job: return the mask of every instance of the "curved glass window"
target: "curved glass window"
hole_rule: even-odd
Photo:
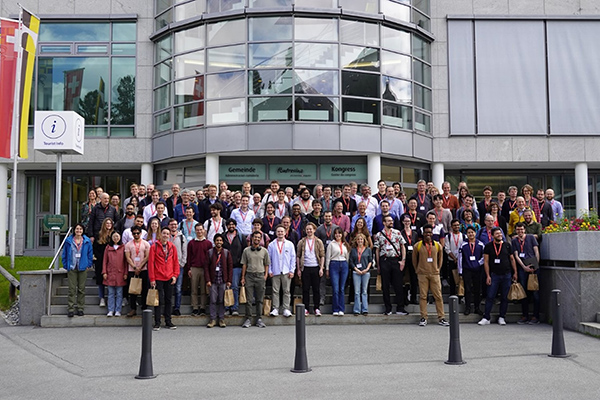
[[[387,16],[390,16],[395,19],[403,21],[410,22],[410,17],[411,11],[410,6],[410,0],[381,0],[381,13]]]
[[[253,95],[270,95],[277,94],[292,93],[293,77],[292,69],[279,69],[277,70],[250,70],[248,75],[249,89],[249,93]]]
[[[381,76],[381,84],[383,89],[382,98],[385,100],[404,103],[411,103],[412,99],[412,87],[411,82],[390,77],[386,76]]]
[[[295,70],[295,93],[312,94],[328,94],[339,95],[339,75],[338,71],[330,70]]]
[[[244,123],[246,122],[246,99],[242,98],[238,99],[234,99],[215,101],[210,101],[206,102],[207,125],[222,125]]]
[[[175,52],[180,53],[203,48],[205,45],[205,25],[200,26],[196,27],[177,32],[174,34],[175,38]]]
[[[159,114],[154,117],[154,133],[158,133],[170,130],[171,128],[171,116],[170,111],[168,111],[163,113]]]
[[[200,15],[205,12],[205,5],[204,1],[193,0],[189,2],[181,4],[176,5],[175,10],[174,17],[175,21],[180,21],[195,17]]]
[[[379,98],[379,81],[380,79],[378,74],[370,74],[351,71],[342,71],[342,94],[351,96],[368,97]]]
[[[235,45],[237,46],[232,46],[208,49],[207,52],[208,72],[217,72],[234,69],[243,69],[246,65],[245,45]]]
[[[382,47],[389,50],[410,54],[411,48],[411,44],[410,40],[411,36],[409,32],[402,32],[388,27],[382,26],[381,31],[382,43]]]
[[[300,121],[327,122],[339,122],[339,101],[337,97],[313,96],[297,96],[295,99],[295,120]]]
[[[175,82],[175,93],[174,98],[175,104],[181,104],[204,99],[204,76],[198,76],[193,78]]]
[[[430,43],[429,43],[417,36],[413,36],[413,55],[422,59],[427,62],[431,62],[431,47]]]
[[[349,10],[357,11],[367,13],[378,14],[378,0],[339,0],[339,4],[342,9]]]
[[[168,82],[173,79],[172,70],[171,60],[169,60],[156,65],[155,64],[154,71],[154,86],[158,86]]]
[[[229,72],[225,73],[206,75],[206,98],[209,99],[218,98],[237,97],[245,95],[245,72]]]
[[[154,90],[154,110],[160,110],[170,106],[172,104],[171,99],[171,84],[167,84]]]
[[[167,35],[158,41],[155,46],[155,63],[166,59],[172,56],[172,49],[171,36]]]
[[[250,122],[260,122],[283,121],[292,121],[292,96],[285,96],[283,97],[279,96],[277,97],[254,97],[249,99],[249,114]]]
[[[294,45],[295,65],[296,67],[317,68],[338,68],[338,44],[297,43]]]
[[[207,4],[209,13],[214,13],[232,10],[237,9],[243,9],[245,5],[245,0],[208,0]]]
[[[292,67],[292,44],[288,42],[283,43],[265,43],[249,44],[249,66],[253,68]]]
[[[381,66],[381,70],[382,74],[389,75],[402,78],[410,79],[411,75],[411,59],[410,57],[386,51],[382,51],[381,58],[382,59]]]
[[[364,47],[360,47],[341,45],[341,67],[347,69],[355,69],[369,71],[379,71],[380,62],[379,57],[379,50],[374,48]]]
[[[379,110],[380,102],[378,101],[361,99],[347,98],[342,98],[342,107],[343,121],[345,122],[369,124],[379,124]]]
[[[414,87],[415,92],[414,95],[414,104],[419,107],[423,108],[429,111],[432,111],[432,92],[431,90],[415,84]]]
[[[249,3],[249,7],[252,8],[261,8],[282,7],[290,7],[292,4],[292,0],[250,0]]]
[[[209,46],[227,45],[229,44],[242,43],[246,41],[246,20],[242,19],[234,20],[224,21],[207,25],[207,42]]]
[[[379,46],[379,26],[376,24],[358,21],[342,20],[340,22],[340,30],[341,42],[346,43],[368,46]]]
[[[415,115],[415,119],[414,128],[425,132],[431,132],[431,117],[428,115],[416,112]]]
[[[175,68],[175,78],[181,78],[195,75],[200,74],[205,72],[205,64],[204,57],[206,51],[203,50],[185,54],[174,58]]]
[[[295,18],[295,40],[302,41],[338,41],[338,19],[322,18]]]
[[[275,39],[281,41],[288,40],[292,40],[292,24],[293,20],[292,17],[284,16],[279,17],[273,17],[251,18],[249,20],[249,41],[271,41]]]
[[[337,0],[295,0],[295,7],[317,8],[336,8],[337,6]]]
[[[394,103],[384,101],[382,107],[382,124],[385,125],[405,129],[412,129],[412,110],[410,107],[404,106]]]
[[[197,102],[174,108],[175,118],[175,130],[178,130],[196,127],[200,127],[204,125],[204,102]]]
[[[414,60],[413,65],[414,73],[414,77],[415,81],[422,83],[427,86],[431,86],[431,67],[428,65],[418,60]]]

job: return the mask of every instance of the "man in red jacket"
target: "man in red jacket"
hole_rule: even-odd
[[[174,245],[169,241],[170,237],[170,229],[167,227],[161,229],[160,241],[153,244],[150,248],[148,262],[148,272],[151,288],[159,290],[159,306],[155,307],[155,317],[154,331],[160,330],[161,310],[162,306],[165,319],[165,326],[170,329],[177,329],[171,320],[173,289],[180,271],[177,251]]]
[[[231,288],[233,269],[233,263],[231,254],[228,250],[223,248],[224,238],[222,234],[216,234],[213,239],[215,247],[208,251],[208,268],[204,269],[206,284],[210,291],[210,321],[207,327],[211,328],[215,326],[217,317],[218,316],[220,327],[225,328],[226,326],[224,319],[225,308],[224,305],[224,296],[225,288]]]

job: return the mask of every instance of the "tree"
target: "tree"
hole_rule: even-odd
[[[116,125],[134,125],[135,107],[135,77],[130,74],[119,79],[116,88],[117,95],[112,104],[111,111],[111,124]]]

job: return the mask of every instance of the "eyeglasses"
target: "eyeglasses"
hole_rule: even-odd
[[[140,235],[140,232],[132,232],[132,235]]]

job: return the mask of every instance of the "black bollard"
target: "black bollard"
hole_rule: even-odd
[[[561,291],[557,289],[552,291],[552,309],[553,326],[552,349],[551,354],[548,355],[551,357],[564,358],[569,356],[566,352],[564,340],[563,330],[563,326],[562,313],[560,307],[559,295]]]
[[[152,379],[157,376],[153,374],[152,353],[152,310],[147,309],[142,312],[142,350],[139,373],[135,378],[138,379]]]
[[[454,295],[450,297],[449,305],[450,337],[448,359],[444,364],[453,365],[461,365],[467,363],[462,358],[462,354],[460,342],[459,325],[458,297]]]
[[[308,366],[306,347],[305,318],[305,308],[304,304],[298,304],[295,309],[296,315],[296,349],[294,367],[290,372],[301,373],[309,372],[312,370]]]

